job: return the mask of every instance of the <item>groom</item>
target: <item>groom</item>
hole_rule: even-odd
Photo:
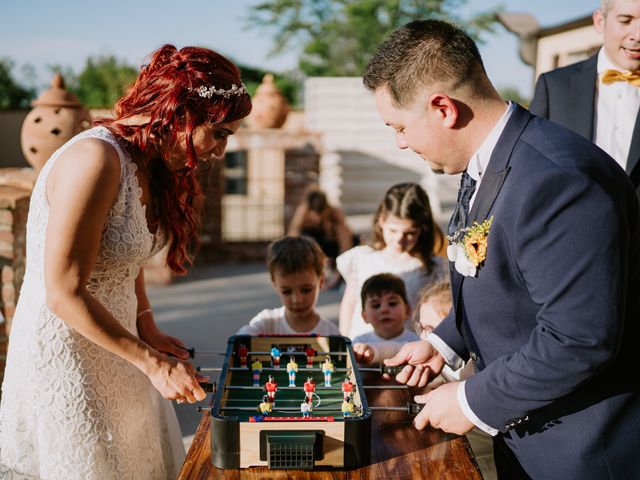
[[[396,378],[409,386],[423,385],[447,363],[455,368],[472,357],[479,371],[466,381],[446,384],[417,399],[427,404],[415,421],[417,429],[429,425],[463,435],[475,425],[494,436],[495,458],[500,479],[635,479],[640,471],[640,407],[635,349],[640,342],[640,217],[634,189],[624,171],[600,149],[573,132],[531,114],[517,104],[505,104],[488,79],[476,45],[465,33],[444,21],[415,21],[395,31],[380,47],[365,70],[364,85],[373,92],[383,122],[395,129],[398,148],[410,148],[427,161],[435,173],[464,174],[458,204],[449,229],[457,245],[449,249],[458,256],[451,274],[455,309],[425,341],[406,344],[388,365],[409,364]],[[482,226],[467,231],[476,222]]]

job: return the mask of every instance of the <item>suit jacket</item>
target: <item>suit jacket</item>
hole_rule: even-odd
[[[469,224],[493,217],[489,234],[486,259],[475,277],[463,277],[452,268],[453,311],[435,331],[462,359],[476,358],[478,373],[466,381],[465,391],[470,408],[483,422],[497,429],[526,471],[535,479],[638,479],[640,464],[640,404],[635,351],[640,342],[640,217],[638,200],[628,177],[606,153],[572,131],[535,116],[518,106],[511,116],[493,152],[469,216]]]
[[[542,74],[536,83],[534,95],[529,109],[534,115],[542,116],[573,130],[589,140],[593,140],[594,134],[594,116],[597,75],[597,54],[587,60],[564,67]],[[637,115],[626,168],[639,195],[640,193],[640,115]]]

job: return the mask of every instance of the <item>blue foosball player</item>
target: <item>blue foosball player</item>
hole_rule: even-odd
[[[272,411],[273,405],[269,400],[268,396],[264,395],[262,399],[262,401],[258,406],[258,410],[262,416],[266,416],[270,415]]]
[[[304,418],[308,418],[313,410],[313,406],[312,402],[310,398],[305,397],[304,401],[302,402],[300,407],[301,411],[302,414]]]
[[[271,350],[271,354],[273,366],[275,368],[279,368],[280,364],[280,360],[281,352],[278,348],[274,346]]]
[[[344,418],[349,417],[353,414],[354,410],[354,406],[352,402],[350,396],[343,401],[341,408]]]

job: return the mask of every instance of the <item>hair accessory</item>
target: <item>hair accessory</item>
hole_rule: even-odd
[[[215,95],[222,96],[225,98],[228,98],[233,95],[241,95],[247,93],[245,86],[241,82],[240,86],[232,83],[231,88],[227,89],[222,88],[218,89],[214,86],[207,87],[203,85],[193,90],[197,92],[200,97],[206,98],[210,98]]]

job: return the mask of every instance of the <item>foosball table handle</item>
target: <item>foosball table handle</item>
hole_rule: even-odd
[[[387,374],[391,376],[392,377],[394,377],[400,373],[406,365],[390,366],[385,365],[381,365],[380,367],[382,375],[383,374]]]
[[[217,385],[214,381],[213,383],[201,383],[200,385],[206,393],[216,393],[217,391]]]

